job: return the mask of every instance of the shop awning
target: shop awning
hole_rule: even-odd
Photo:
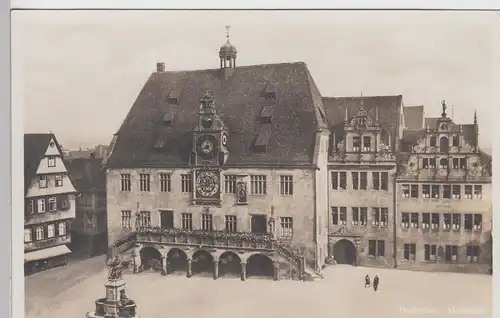
[[[30,252],[24,254],[24,258],[25,262],[40,260],[63,255],[71,253],[71,250],[65,245],[59,245],[52,247],[43,249]]]

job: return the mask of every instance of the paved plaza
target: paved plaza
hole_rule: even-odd
[[[275,282],[269,279],[249,278],[245,283],[236,278],[221,278],[215,281],[209,277],[194,276],[190,278],[178,275],[164,277],[157,273],[126,274],[127,295],[137,302],[140,318],[180,317],[185,318],[216,318],[235,317],[242,318],[315,317],[371,317],[375,318],[408,317],[492,317],[491,276],[444,273],[430,273],[344,266],[333,266],[325,269],[325,279],[314,282],[284,281]],[[26,277],[26,318],[51,318],[55,317],[76,318],[84,317],[86,312],[94,309],[95,298],[104,296],[104,284],[107,272],[103,257],[86,260]],[[376,293],[370,288],[364,288],[364,278],[366,274],[380,276],[380,287]]]

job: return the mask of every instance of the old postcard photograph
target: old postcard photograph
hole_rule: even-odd
[[[493,22],[498,18],[494,12],[414,11],[231,11],[107,10],[41,11],[12,11],[12,93],[23,113],[24,189],[17,189],[24,206],[24,252],[25,316],[30,318],[219,317],[257,318],[326,317],[492,317],[493,238],[492,234],[493,54]],[[20,234],[21,224],[12,230]]]

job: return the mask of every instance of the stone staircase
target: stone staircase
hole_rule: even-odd
[[[322,273],[318,272],[307,266],[304,255],[301,252],[290,245],[280,241],[277,241],[277,253],[283,257],[289,260],[295,268],[298,273],[298,279],[305,281],[313,281],[319,279],[324,279]]]

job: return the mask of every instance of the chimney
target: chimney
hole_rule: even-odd
[[[158,62],[157,65],[157,72],[164,72],[165,70],[165,63],[163,62]]]

